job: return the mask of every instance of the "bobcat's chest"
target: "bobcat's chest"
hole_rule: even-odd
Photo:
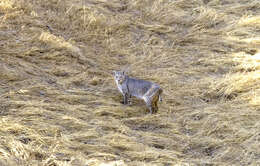
[[[117,80],[116,82],[117,86],[120,92],[123,94],[122,86]]]

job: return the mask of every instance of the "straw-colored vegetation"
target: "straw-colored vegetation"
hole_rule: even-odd
[[[128,165],[133,166],[146,165],[172,166],[201,165],[260,165],[260,18],[260,0],[0,0],[0,154],[0,166],[37,165],[61,166]],[[116,69],[127,69],[130,76],[149,80],[158,83],[164,89],[163,102],[159,104],[159,113],[149,115],[143,102],[135,99],[130,107],[120,104],[122,97],[118,91],[111,75],[111,71]]]

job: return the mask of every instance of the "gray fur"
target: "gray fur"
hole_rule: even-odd
[[[159,85],[156,84],[151,82],[139,79],[133,78],[128,77],[124,72],[118,71],[114,71],[113,73],[115,81],[119,90],[122,94],[124,98],[123,104],[128,104],[129,102],[129,98],[131,98],[131,95],[144,100],[150,112],[150,113],[157,112],[158,108],[157,104],[158,100],[162,101],[161,95],[162,91],[162,90]]]

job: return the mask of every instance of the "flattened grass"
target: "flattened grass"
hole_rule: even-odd
[[[174,1],[148,0],[101,1],[87,0],[62,1],[58,0],[5,0],[0,3],[0,132],[0,165],[186,165],[260,165],[259,129],[260,93],[259,26],[260,2],[252,0],[213,1],[203,0],[178,0]],[[163,103],[159,103],[159,113],[152,115],[147,114],[143,101],[134,99],[131,107],[120,104],[122,97],[116,88],[111,73],[114,69],[126,69],[131,76],[158,82],[164,90]]]

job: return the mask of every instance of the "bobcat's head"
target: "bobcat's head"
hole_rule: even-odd
[[[113,71],[113,75],[116,82],[120,84],[122,84],[125,80],[127,76],[124,71]]]

